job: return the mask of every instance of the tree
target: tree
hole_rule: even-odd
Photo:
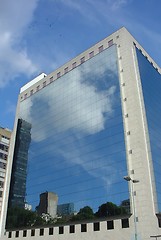
[[[108,203],[105,203],[100,206],[99,207],[99,208],[95,215],[98,217],[116,216],[117,215],[126,214],[126,209],[122,207],[118,206],[115,204],[111,202],[106,202]]]
[[[36,226],[46,224],[45,220],[40,217],[37,213],[32,211],[17,207],[13,207],[8,209],[7,218],[6,227],[7,229],[12,228],[16,228],[32,226]]]
[[[71,221],[72,219],[72,221],[77,220],[86,220],[95,218],[95,216],[91,207],[87,206],[86,206],[82,208],[81,208],[77,215],[72,217]]]

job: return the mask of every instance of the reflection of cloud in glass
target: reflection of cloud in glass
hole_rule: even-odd
[[[48,135],[49,131],[48,126],[43,118],[47,116],[52,120],[54,131],[67,131],[72,129],[78,134],[94,134],[104,129],[104,124],[107,117],[111,115],[113,111],[112,106],[114,99],[114,94],[116,90],[115,85],[111,85],[108,89],[102,90],[99,91],[97,87],[92,84],[92,78],[99,76],[99,71],[98,69],[94,71],[93,76],[90,72],[90,77],[87,82],[82,82],[82,75],[79,70],[75,69],[74,75],[77,77],[70,76],[74,79],[63,79],[61,80],[66,81],[65,85],[61,87],[65,87],[63,94],[60,88],[58,92],[56,87],[51,90],[53,91],[46,91],[41,95],[34,99],[28,99],[28,107],[27,111],[23,117],[29,119],[33,126],[32,137],[33,141],[41,141],[45,139]],[[43,111],[43,115],[37,107],[40,103],[45,106],[45,112]],[[41,119],[42,124],[40,129],[37,128],[39,127],[38,123]],[[102,67],[100,69],[101,73],[105,72]],[[108,73],[111,74],[111,71]]]
[[[125,169],[125,161],[122,120],[119,87],[116,58],[116,52],[114,46],[86,62],[63,76],[31,97],[22,102],[20,112],[22,117],[32,123],[32,142],[30,150],[30,162],[32,166],[29,171],[30,175],[29,185],[32,189],[33,181],[36,186],[39,186],[38,191],[46,191],[48,188],[51,192],[56,190],[59,196],[66,196],[67,201],[71,200],[71,188],[66,186],[73,184],[77,192],[72,198],[76,202],[88,197],[91,198],[92,190],[95,185],[96,189],[95,196],[98,197],[102,196],[106,198],[109,194],[109,190],[116,191],[110,186],[115,182],[122,181],[122,177],[127,173],[122,173]],[[82,183],[82,179],[88,182]],[[29,190],[30,194],[35,190]]]
[[[33,128],[32,135],[32,139],[37,142],[45,140],[48,136],[51,128],[54,129],[55,135],[61,132],[62,137],[61,138],[61,143],[54,141],[56,146],[52,147],[55,155],[59,154],[65,158],[67,162],[72,164],[74,160],[74,164],[78,164],[82,166],[85,170],[91,174],[96,177],[103,177],[104,175],[102,171],[106,171],[107,173],[107,169],[100,171],[101,170],[90,171],[90,167],[91,163],[85,165],[86,159],[90,156],[76,157],[81,155],[81,149],[77,148],[82,144],[82,140],[79,142],[79,135],[84,135],[95,134],[103,130],[105,122],[109,116],[113,113],[112,105],[114,100],[114,96],[116,89],[114,85],[106,90],[99,91],[95,86],[87,84],[84,82],[81,83],[81,75],[79,71],[75,71],[76,79],[69,79],[68,84],[66,82],[65,88],[65,92],[69,93],[66,97],[62,97],[64,96],[58,92],[56,88],[51,92],[46,92],[41,96],[34,100],[31,105],[30,101],[30,116],[32,123]],[[41,104],[45,106],[42,116],[37,105]],[[68,142],[72,143],[68,146],[68,149],[64,148],[62,149],[63,142]],[[47,124],[45,120],[46,116],[51,119],[52,126]],[[69,136],[65,132],[69,131],[72,130],[75,136]],[[85,151],[89,151],[89,147],[87,146]],[[41,119],[41,128],[38,123]],[[106,180],[106,182],[110,183],[110,179]],[[94,155],[90,157],[94,158],[96,154],[92,154]],[[53,134],[53,141],[55,137]],[[99,72],[97,69],[97,75]],[[109,172],[111,169],[109,166]],[[94,72],[95,77],[96,72]]]

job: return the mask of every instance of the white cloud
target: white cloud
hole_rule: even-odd
[[[27,111],[23,111],[22,115],[21,117],[32,123],[33,128],[32,135],[32,139],[38,142],[43,140],[48,137],[49,133],[49,129],[45,120],[47,114],[48,119],[52,119],[52,126],[55,130],[55,133],[60,132],[66,132],[70,130],[73,130],[77,136],[82,135],[94,134],[99,132],[103,130],[105,122],[109,116],[113,113],[113,107],[114,96],[116,88],[115,85],[111,86],[107,89],[100,91],[93,85],[88,82],[84,83],[82,81],[83,76],[81,75],[82,73],[76,68],[74,74],[77,77],[75,78],[69,75],[73,72],[68,73],[69,79],[65,79],[66,82],[65,89],[63,81],[61,81],[62,86],[62,92],[58,91],[56,87],[51,91],[45,92],[33,102],[31,98],[27,99]],[[36,104],[41,102],[46,105],[45,114],[42,116],[40,111],[35,114],[37,108]],[[104,70],[102,65],[100,68],[95,68],[93,72],[94,76],[100,75]],[[38,130],[38,124],[40,116],[43,126]],[[93,79],[89,72],[86,73]],[[67,96],[63,98],[63,94]],[[59,85],[59,90],[61,87],[61,85]],[[106,117],[103,115],[106,114]],[[23,102],[21,105],[23,106]]]
[[[73,129],[82,134],[93,134],[100,131],[104,129],[105,119],[103,115],[106,111],[110,115],[112,111],[111,97],[114,93],[115,87],[111,87],[109,90],[102,92],[98,92],[94,86],[85,84],[80,81],[81,77],[79,72],[74,72],[77,76],[78,81],[72,81],[71,79],[66,87],[66,92],[71,91],[67,98],[62,100],[62,96],[59,94],[54,95],[53,93],[48,93],[47,97],[49,106],[51,112],[51,116],[59,116],[60,120],[54,123],[55,127],[58,131],[62,130],[66,131],[70,129]],[[54,103],[56,103],[56,108],[52,108]],[[69,103],[71,103],[71,107],[69,107]],[[95,99],[98,101],[95,103]],[[91,120],[91,115],[92,117],[92,123]],[[75,98],[77,94],[77,99]],[[93,107],[91,111],[91,106]],[[75,93],[76,89],[77,93]]]
[[[0,87],[4,86],[10,81],[14,79],[17,75],[23,74],[30,75],[37,71],[37,67],[33,64],[31,59],[29,57],[26,49],[23,42],[23,36],[27,27],[32,20],[34,11],[37,6],[38,0],[31,0],[26,2],[25,0],[20,0],[12,1],[7,0],[1,1],[0,14],[0,37],[1,35],[0,42],[0,70],[1,74],[0,81]]]

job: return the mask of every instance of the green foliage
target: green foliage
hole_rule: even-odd
[[[73,217],[73,215],[69,215],[67,216],[63,216],[59,218],[57,218],[55,223],[58,224],[64,224],[68,222],[70,222]]]
[[[7,229],[16,228],[26,227],[31,226],[35,226],[42,225],[46,223],[44,219],[43,219],[35,212],[28,210],[22,209],[24,208],[15,207],[13,208],[9,208],[8,210],[6,226]]]
[[[64,216],[61,218],[54,219],[48,214],[44,214],[41,216],[38,215],[37,212],[32,211],[17,207],[11,208],[8,209],[7,219],[6,228],[8,229],[25,227],[38,226],[49,224],[61,224],[66,223],[72,221],[76,221],[91,220],[95,218],[99,218],[104,217],[113,216],[125,214],[127,213],[125,208],[117,205],[111,202],[107,202],[99,206],[98,210],[94,215],[92,208],[88,206],[81,208],[77,215],[73,216],[74,215]]]
[[[115,204],[111,202],[107,202],[107,203],[102,204],[99,208],[95,215],[98,217],[102,217],[113,216],[119,215],[126,214],[126,209],[122,207],[118,206]]]
[[[70,220],[74,221],[83,220],[94,219],[95,218],[92,208],[88,206],[83,207],[85,208],[81,208],[77,215],[73,216],[74,217]]]

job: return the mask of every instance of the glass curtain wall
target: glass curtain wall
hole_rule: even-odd
[[[153,164],[154,172],[157,197],[159,212],[161,212],[161,76],[158,71],[154,67],[140,51],[136,48],[136,50],[138,61],[140,73],[141,81],[145,107],[148,126],[150,142],[151,146],[151,151]]]
[[[54,217],[56,222],[69,220],[72,221],[117,215],[129,213],[129,195],[128,184],[123,178],[127,173],[123,123],[121,105],[120,91],[117,61],[117,50],[115,44],[77,67],[45,87],[20,103],[20,109],[18,118],[30,127],[31,138],[27,149],[27,169],[25,203],[35,211],[39,208],[40,194],[50,192],[57,196],[57,207],[64,204],[72,207],[66,218],[60,213]],[[14,162],[18,161],[15,157]]]

